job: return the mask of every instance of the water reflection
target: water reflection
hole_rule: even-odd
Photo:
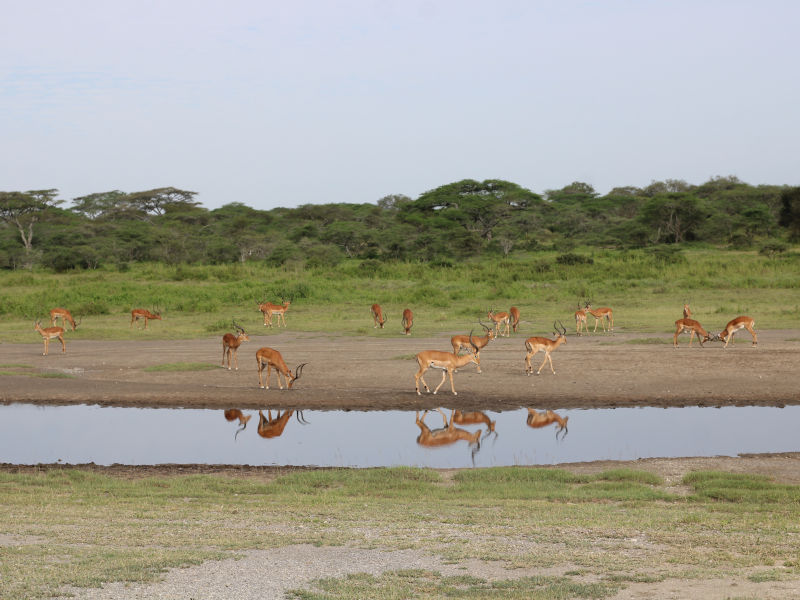
[[[246,424],[256,413],[234,409],[225,412],[226,423],[219,421],[219,410],[117,408],[79,405],[46,407],[21,404],[0,405],[0,462],[23,464],[49,463],[146,464],[175,463],[342,466],[366,467],[402,465],[453,468],[477,466],[529,465],[598,460],[627,460],[648,457],[735,455],[741,453],[800,451],[797,426],[800,421],[800,405],[783,408],[760,407],[688,408],[629,408],[557,411],[562,423],[544,410],[526,409],[504,412],[440,409],[443,431],[461,429],[471,436],[495,437],[490,446],[478,437],[438,446],[436,450],[414,441],[439,425],[438,416],[414,411],[309,411],[260,411],[266,424],[283,418],[288,434],[269,438],[269,442]],[[535,425],[542,415],[556,425],[558,440],[552,435],[533,435],[528,419]],[[568,419],[574,433],[564,440]],[[481,451],[473,457],[470,449],[480,443]],[[233,439],[229,436],[232,423],[238,430]],[[307,426],[292,425],[295,420]]]
[[[538,412],[532,408],[528,408],[528,415],[525,423],[532,428],[541,428],[556,422],[556,440],[558,440],[559,433],[563,433],[562,440],[568,432],[567,425],[569,417],[562,417],[551,410],[547,410],[543,412]]]
[[[297,417],[297,421],[304,425],[309,423],[304,419],[302,411],[288,410],[282,411],[276,411],[276,417],[273,419],[271,410],[269,409],[266,417],[260,409],[259,416],[258,435],[264,438],[273,438],[281,436],[292,415],[296,413]]]

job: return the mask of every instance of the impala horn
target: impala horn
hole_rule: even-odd
[[[470,334],[469,335],[469,340],[472,347],[476,356],[479,351],[479,348],[474,344],[472,335],[474,330],[471,330]]]
[[[310,424],[309,423],[305,418],[302,410],[297,410],[295,413],[297,419],[299,423],[300,423],[304,425]]]
[[[298,365],[295,370],[295,375],[291,380],[288,385],[291,387],[294,383],[296,381],[300,378],[303,368],[307,363],[303,363],[299,365]]]
[[[487,333],[493,329],[489,327],[482,323],[482,322],[479,318],[479,324],[484,328]]]

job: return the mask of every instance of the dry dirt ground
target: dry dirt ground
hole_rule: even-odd
[[[222,352],[220,338],[151,342],[143,331],[139,340],[112,342],[68,340],[66,355],[53,343],[48,357],[41,356],[42,344],[0,344],[0,371],[28,373],[0,376],[0,401],[57,404],[82,403],[121,406],[264,409],[268,408],[382,410],[408,410],[456,405],[446,382],[437,395],[414,393],[415,353],[425,349],[450,350],[448,334],[433,338],[404,337],[388,334],[357,337],[285,331],[267,336],[255,336],[239,350],[239,372],[219,368]],[[524,336],[514,335],[494,341],[481,353],[482,375],[470,364],[455,375],[458,409],[507,411],[526,406],[542,409],[649,406],[800,405],[800,330],[759,331],[759,346],[751,346],[749,334],[739,332],[736,344],[723,351],[721,342],[689,347],[687,335],[679,338],[680,348],[673,349],[670,335],[620,333],[574,337],[552,354],[556,375],[546,366],[538,377],[524,375]],[[77,590],[78,598],[274,598],[318,575],[416,567],[448,572],[460,565],[443,565],[435,558],[374,551],[295,547],[248,553],[245,559],[171,571],[160,584],[124,587],[114,583],[101,590]],[[598,462],[560,466],[578,471],[595,471],[625,465],[658,473],[672,486],[689,470],[710,469],[767,474],[779,481],[800,484],[800,453],[731,457],[648,459],[625,463]],[[616,598],[799,598],[796,582],[768,582],[757,584],[737,579],[708,582],[680,581],[630,585]],[[308,363],[292,391],[278,390],[273,375],[272,390],[259,389],[254,352],[264,345],[280,350],[292,369],[301,362]],[[282,470],[273,468],[190,465],[165,465],[154,467],[87,467],[132,477],[154,474],[205,472],[270,478]],[[179,362],[216,364],[218,368],[202,371],[145,372],[146,367]],[[502,578],[522,576],[528,573],[507,572],[495,565],[469,566],[471,574]],[[440,374],[430,370],[426,379],[431,388],[439,384]],[[47,373],[65,373],[72,378],[30,377]],[[3,470],[43,468],[0,465]],[[669,344],[653,343],[654,338],[669,340]],[[540,353],[534,360],[536,370],[543,357]]]

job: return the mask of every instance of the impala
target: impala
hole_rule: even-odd
[[[587,321],[587,317],[586,310],[581,308],[580,304],[578,304],[577,311],[575,311],[574,316],[576,323],[576,332],[578,336],[582,335],[581,331],[585,330],[586,334],[589,335]]]
[[[502,312],[496,313],[490,308],[487,313],[488,314],[488,318],[494,322],[496,335],[504,335],[500,333],[501,327],[505,327],[505,335],[508,336],[509,334],[509,324],[510,316],[507,312]]]
[[[60,308],[55,308],[50,311],[50,320],[51,326],[55,326],[58,318],[62,318],[62,326],[66,327],[66,323],[70,323],[73,332],[75,331],[80,323],[80,319],[77,324],[68,309]]]
[[[684,332],[690,332],[690,337],[689,346],[691,346],[695,333],[702,348],[704,343],[713,339],[711,335],[704,329],[698,321],[688,318],[684,318],[675,321],[676,329],[673,340],[674,346],[676,349],[678,345],[678,335]]]
[[[404,335],[410,335],[410,331],[413,324],[413,314],[411,310],[407,308],[403,311],[402,318],[402,324],[404,331]]]
[[[689,318],[693,315],[692,314],[689,306],[688,303],[684,303],[683,306],[683,317],[684,319]]]
[[[732,342],[735,332],[742,329],[746,329],[752,335],[752,345],[757,346],[757,336],[754,327],[754,319],[747,316],[740,316],[728,322],[724,330],[718,335],[718,339],[726,342],[724,348],[727,348],[728,343]]]
[[[371,306],[371,312],[373,317],[374,323],[374,328],[380,327],[382,329],[384,328],[384,324],[386,320],[381,307],[379,304],[376,303]]]
[[[281,298],[282,305],[281,303],[280,305],[267,302],[262,302],[258,303],[259,309],[264,315],[264,325],[272,327],[272,315],[278,315],[278,327],[280,327],[282,321],[284,328],[286,325],[285,314],[291,304],[291,300],[285,300]]]
[[[257,431],[260,436],[266,438],[272,438],[281,436],[292,414],[296,412],[298,422],[305,425],[307,423],[302,416],[302,411],[288,410],[284,410],[282,414],[280,410],[276,411],[276,416],[273,420],[270,409],[266,417],[260,409],[259,411],[259,423]]]
[[[562,417],[551,410],[543,412],[538,412],[532,408],[528,408],[528,416],[526,421],[527,425],[533,428],[539,428],[544,427],[552,423],[557,423],[556,430],[556,439],[558,439],[559,433],[563,433],[562,440],[568,432],[567,425],[569,417]]]
[[[486,335],[481,337],[472,337],[472,342],[470,342],[470,336],[466,335],[456,335],[451,338],[451,343],[453,350],[453,354],[458,354],[462,348],[468,350],[473,346],[477,349],[476,355],[479,359],[480,350],[486,346],[492,339],[496,339],[494,330],[488,327],[479,321],[479,324],[486,330]],[[478,373],[482,373],[479,362],[476,369]]]
[[[463,412],[459,410],[454,410],[452,417],[453,422],[460,425],[466,425],[485,424],[487,428],[486,436],[493,432],[497,437],[497,433],[495,430],[496,421],[492,421],[483,411],[479,411]]]
[[[555,339],[552,340],[544,337],[530,337],[525,341],[525,345],[527,352],[525,359],[526,367],[526,374],[529,375],[534,371],[531,362],[531,358],[540,351],[545,351],[545,357],[536,374],[539,375],[544,365],[549,361],[553,374],[555,374],[552,362],[551,353],[557,349],[561,344],[566,343],[566,330],[559,320],[559,325],[553,324]]]
[[[520,318],[520,314],[519,310],[516,306],[512,306],[509,311],[510,315],[511,325],[513,332],[517,332],[518,327]]]
[[[416,423],[420,428],[421,432],[416,441],[420,445],[431,447],[435,447],[447,445],[454,443],[459,440],[465,440],[480,449],[480,429],[473,433],[456,427],[453,419],[455,410],[451,412],[451,416],[449,422],[444,412],[439,408],[435,409],[442,415],[444,423],[443,428],[432,430],[423,422],[428,412],[426,409],[421,418],[418,410],[416,413]]]
[[[613,312],[611,308],[605,307],[595,309],[591,309],[591,304],[587,302],[585,308],[587,312],[595,318],[595,326],[593,331],[596,332],[598,321],[602,321],[603,330],[605,333],[606,329],[606,322],[608,322],[610,331],[613,331]]]
[[[433,368],[442,369],[442,380],[432,394],[436,394],[448,375],[450,379],[452,394],[457,395],[454,387],[453,378],[453,371],[471,362],[480,365],[480,359],[478,355],[478,349],[472,341],[472,349],[468,354],[462,355],[458,355],[454,353],[432,350],[422,351],[415,356],[419,366],[419,371],[415,374],[415,385],[416,393],[421,396],[419,384],[420,379],[427,393],[431,391],[424,380],[423,375],[429,368]],[[470,340],[472,340],[472,333],[470,333]]]
[[[131,323],[130,327],[132,328],[133,324],[141,318],[144,320],[144,329],[147,329],[148,320],[163,320],[160,312],[153,313],[145,309],[133,309],[131,312]]]
[[[237,324],[234,319],[233,324],[234,328],[238,331],[237,335],[229,333],[224,334],[222,341],[222,346],[223,350],[222,357],[222,366],[224,369],[226,357],[227,355],[228,370],[231,370],[231,355],[232,353],[235,365],[235,370],[238,370],[238,357],[237,352],[240,345],[244,342],[249,340],[249,336],[241,326]]]
[[[43,339],[44,345],[44,349],[43,356],[48,355],[49,351],[49,343],[50,339],[57,338],[62,343],[62,352],[66,352],[65,346],[64,333],[64,328],[60,327],[54,327],[42,328],[39,320],[36,319],[34,329],[40,333]]]
[[[240,426],[237,430],[235,434],[235,440],[240,432],[244,430],[252,415],[244,415],[241,410],[237,409],[226,409],[224,412],[225,419],[230,422],[238,419]]]
[[[280,389],[283,389],[280,376],[283,375],[287,385],[287,389],[292,389],[294,382],[300,378],[303,367],[308,363],[303,363],[297,366],[294,374],[288,368],[280,352],[267,347],[263,347],[258,350],[256,354],[260,388],[265,389],[269,389],[269,382],[271,369],[275,367],[276,375]],[[266,381],[266,387],[262,379],[262,373],[265,367],[267,368]]]

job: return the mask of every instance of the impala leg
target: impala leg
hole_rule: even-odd
[[[477,364],[477,373],[480,374],[482,373],[480,365],[481,364]],[[479,350],[476,354],[476,358],[477,358],[479,362],[480,358],[480,353]]]
[[[690,331],[690,336],[689,347],[691,347],[693,339],[694,339],[695,331],[693,330]]]
[[[446,414],[441,410],[442,409],[437,407],[437,411],[442,415],[443,421],[443,426],[446,427],[452,427],[452,414],[451,415],[451,423],[449,424],[448,425],[448,420]]]
[[[235,370],[239,371],[238,370],[238,356],[237,349],[233,349],[233,355],[235,366]],[[229,358],[229,371],[230,369],[230,356]]]
[[[43,355],[45,356],[48,354],[49,340],[46,338],[43,339],[44,344],[44,348]]]
[[[419,362],[420,367],[418,371],[415,375],[415,389],[418,395],[421,395],[419,388],[419,383],[421,380],[426,392],[430,392],[429,388],[424,380],[423,375],[426,370],[427,370],[427,366]],[[423,417],[424,420],[424,414]]]
[[[681,328],[679,327],[676,331],[673,338],[673,344],[676,349],[678,346],[678,336],[681,332]]]
[[[442,385],[445,381],[447,376],[447,370],[442,369],[442,379],[439,385],[434,389],[433,394],[435,395],[438,391],[438,390]],[[452,374],[451,376],[451,381],[452,379]]]
[[[752,335],[753,339],[752,345],[757,345],[757,336],[752,326],[746,324],[746,328],[749,332]]]
[[[66,352],[65,341],[62,335],[59,335],[58,338],[60,341],[62,345],[62,352]]]
[[[257,358],[257,367],[259,379],[259,387],[263,389],[264,388],[263,379],[262,381],[263,364],[259,358]]]

